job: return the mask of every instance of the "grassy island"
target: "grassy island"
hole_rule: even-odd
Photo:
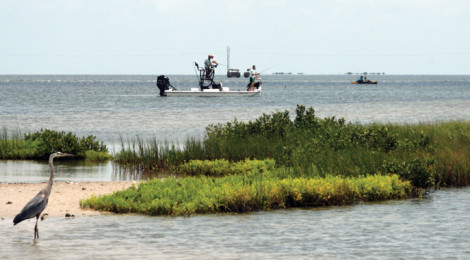
[[[204,140],[188,139],[182,148],[173,144],[139,139],[133,143],[123,144],[123,150],[115,155],[115,162],[123,167],[134,167],[151,174],[162,172],[174,176],[162,180],[156,179],[113,194],[81,201],[81,206],[116,212],[133,212],[152,215],[188,215],[196,213],[242,212],[292,207],[335,205],[343,205],[357,202],[408,198],[431,188],[468,186],[470,179],[470,122],[452,122],[408,125],[380,124],[365,125],[348,123],[343,119],[316,117],[314,109],[298,105],[293,121],[288,111],[265,114],[253,121],[243,122],[236,120],[225,124],[208,125]]]
[[[107,146],[100,142],[96,141],[96,137],[92,135],[80,138],[70,132],[58,131],[46,129],[42,129],[39,131],[22,135],[18,129],[15,133],[10,134],[6,128],[3,128],[3,132],[0,133],[0,159],[30,159],[47,160],[52,151],[59,151],[74,154],[74,159],[84,159],[92,161],[105,161],[113,158],[108,152]]]

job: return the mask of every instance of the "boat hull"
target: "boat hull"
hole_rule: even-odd
[[[362,82],[360,82],[354,81],[356,82],[352,82],[352,84],[377,84],[377,81]]]
[[[261,91],[219,91],[215,92],[201,91],[167,91],[164,93],[168,96],[190,96],[199,97],[204,96],[208,97],[229,96],[253,96],[257,95],[261,93]]]
[[[230,91],[228,87],[223,87],[222,90],[216,89],[207,89],[201,90],[198,88],[191,88],[191,90],[187,91],[169,90],[165,91],[166,96],[189,96],[200,97],[204,96],[207,97],[230,96],[253,96],[257,95],[261,93],[261,87],[257,89],[254,91]]]

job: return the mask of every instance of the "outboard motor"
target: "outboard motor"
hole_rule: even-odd
[[[161,75],[157,77],[157,81],[156,84],[160,91],[160,96],[166,96],[165,91],[170,89],[170,87],[176,90],[170,83],[169,78],[163,75]]]

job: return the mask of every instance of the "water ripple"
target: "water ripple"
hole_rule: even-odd
[[[449,258],[466,259],[470,257],[468,246],[470,242],[468,214],[470,213],[470,188],[442,190],[433,193],[426,199],[369,203],[344,207],[336,207],[283,210],[245,214],[200,215],[189,217],[151,217],[131,215],[119,215],[84,217],[73,219],[51,218],[39,223],[41,239],[35,243],[32,239],[34,220],[12,227],[10,218],[0,223],[0,258],[5,259],[32,258],[39,259],[61,258],[74,259],[112,259],[123,258],[146,259],[150,258],[177,259],[327,259],[361,258],[376,259],[398,259]]]

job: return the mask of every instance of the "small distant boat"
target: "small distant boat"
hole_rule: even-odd
[[[352,82],[352,84],[377,84],[377,81],[373,81],[367,80],[369,81],[365,81],[361,82],[357,81]]]

